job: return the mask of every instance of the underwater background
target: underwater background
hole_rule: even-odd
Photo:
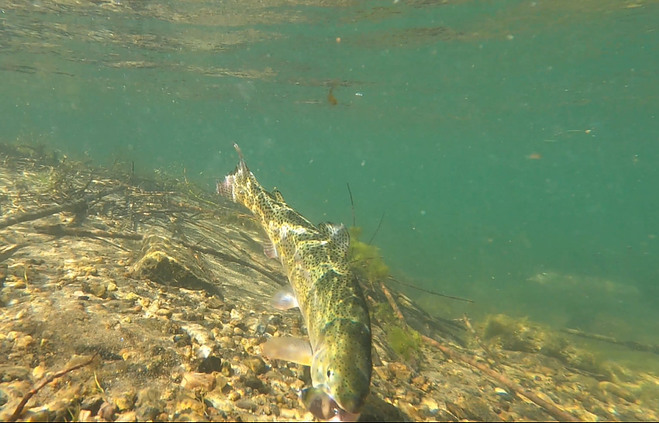
[[[312,221],[354,222],[347,183],[353,193],[355,224],[363,228],[364,242],[372,237],[396,279],[424,288],[475,300],[469,304],[408,290],[428,311],[447,317],[500,313],[529,318],[558,327],[576,328],[627,340],[659,345],[659,119],[659,2],[647,0],[519,1],[146,1],[0,0],[0,142],[40,144],[106,166],[132,162],[138,174],[161,172],[201,184],[209,190],[238,163],[232,143],[239,143],[252,170],[267,188],[278,187],[290,204]],[[605,358],[628,355],[630,364],[659,370],[656,357],[597,344]]]

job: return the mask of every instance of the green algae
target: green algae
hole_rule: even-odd
[[[418,359],[422,345],[421,335],[415,330],[405,325],[394,313],[390,305],[381,303],[371,307],[372,317],[379,322],[385,333],[389,345],[397,355],[407,361]],[[381,282],[390,277],[390,270],[381,256],[379,248],[361,241],[362,227],[352,227],[349,229],[351,240],[349,253],[351,270],[360,280],[366,281],[371,285]]]
[[[359,278],[367,281],[371,284],[384,280],[390,276],[390,272],[389,268],[384,261],[381,255],[378,247],[366,243],[360,240],[362,233],[362,227],[351,227],[349,230],[351,239],[349,252],[351,271]]]
[[[398,355],[406,360],[417,358],[420,353],[422,345],[422,340],[420,334],[416,331],[408,327],[404,328],[400,326],[390,326],[386,331],[387,339],[391,347]]]
[[[371,308],[373,319],[377,321],[385,332],[386,338],[390,347],[398,356],[407,361],[412,361],[417,359],[420,355],[423,342],[420,334],[415,330],[408,326],[403,326],[403,322],[398,319],[389,305],[384,303],[380,303]]]

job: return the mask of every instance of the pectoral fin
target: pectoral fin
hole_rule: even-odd
[[[263,355],[270,358],[294,362],[300,364],[310,366],[312,359],[312,351],[310,343],[306,340],[292,337],[280,337],[276,338],[272,338],[265,343],[261,345]]]
[[[294,308],[299,307],[297,300],[293,292],[289,287],[289,289],[283,288],[277,292],[274,296],[272,301],[275,308],[279,310],[288,310]]]

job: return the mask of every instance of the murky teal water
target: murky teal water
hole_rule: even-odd
[[[155,168],[188,175],[209,188],[238,162],[231,143],[241,144],[249,166],[266,187],[277,186],[291,204],[314,221],[353,221],[346,183],[350,183],[355,200],[356,221],[370,237],[386,213],[375,241],[399,279],[478,301],[469,307],[435,298],[422,300],[440,314],[503,312],[630,339],[659,343],[659,286],[659,2],[646,0],[522,1],[228,1],[0,1],[1,140],[47,144],[77,157],[87,154],[100,163],[132,159],[140,172],[149,173]],[[337,105],[327,100],[331,86]]]

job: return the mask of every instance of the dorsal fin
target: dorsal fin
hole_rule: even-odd
[[[246,173],[244,174],[249,174],[249,170],[245,163],[243,154],[240,148],[237,144],[238,143],[234,143],[234,148],[237,152],[239,156],[239,161],[238,168],[244,171]]]
[[[349,232],[348,231],[343,224],[334,224],[330,222],[323,222],[318,225],[318,230],[324,235],[331,239],[334,244],[339,248],[340,248],[342,252],[347,253],[349,248],[350,242]]]
[[[275,188],[272,190],[272,194],[276,201],[283,203],[285,203],[285,201],[282,194],[281,193],[277,188]]]

